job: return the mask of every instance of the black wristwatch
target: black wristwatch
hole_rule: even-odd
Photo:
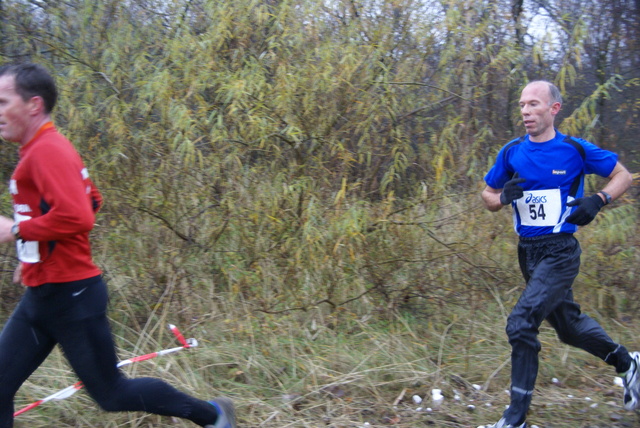
[[[603,195],[605,198],[605,205],[609,205],[607,204],[611,203],[612,199],[611,195],[603,191],[598,192]]]
[[[14,236],[16,240],[18,240],[22,239],[20,235],[19,225],[18,223],[14,223],[14,224],[11,228],[11,232]]]

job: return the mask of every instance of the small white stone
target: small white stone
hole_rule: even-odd
[[[474,384],[473,383],[472,387],[477,390],[481,390],[483,388],[480,385]]]
[[[413,395],[412,399],[415,404],[420,404],[422,402],[422,398],[418,395]]]
[[[552,383],[556,384],[560,382],[559,381],[558,379],[554,377],[553,379],[552,377]]]

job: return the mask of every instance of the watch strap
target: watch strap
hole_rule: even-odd
[[[15,222],[11,228],[11,232],[14,236],[16,240],[18,240],[22,239],[20,235],[19,224]]]
[[[598,192],[603,195],[605,198],[605,205],[609,205],[607,204],[611,203],[612,199],[611,195],[603,191]]]

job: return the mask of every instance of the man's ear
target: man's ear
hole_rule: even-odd
[[[551,113],[555,115],[559,113],[561,109],[561,103],[557,102],[554,102],[551,106]]]
[[[45,112],[45,106],[44,99],[40,96],[33,96],[29,101],[30,106],[29,109],[29,113],[32,115],[36,115],[41,114]]]

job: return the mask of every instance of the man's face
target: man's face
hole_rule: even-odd
[[[538,137],[553,128],[554,119],[560,108],[560,103],[551,103],[551,97],[549,85],[543,82],[536,82],[526,86],[522,92],[519,104],[525,128],[528,134],[532,137]]]
[[[25,139],[31,119],[32,104],[32,100],[24,101],[22,97],[16,92],[15,76],[11,75],[0,76],[0,137],[8,141],[22,143],[26,143]]]

